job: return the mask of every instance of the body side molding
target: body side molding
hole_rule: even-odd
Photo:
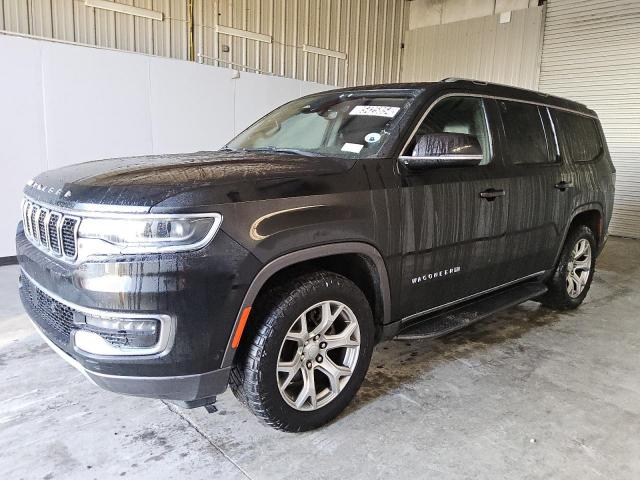
[[[246,293],[242,304],[239,310],[224,353],[221,368],[230,366],[236,351],[232,346],[232,339],[241,319],[241,315],[245,307],[252,305],[264,285],[274,274],[287,267],[309,260],[330,256],[344,254],[360,254],[366,256],[374,263],[379,279],[379,287],[382,295],[383,325],[389,324],[391,320],[391,299],[388,275],[384,259],[378,250],[370,244],[359,242],[345,242],[313,247],[286,254],[273,260],[264,266],[255,277]]]

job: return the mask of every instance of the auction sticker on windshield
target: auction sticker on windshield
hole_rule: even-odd
[[[341,149],[343,151],[354,153],[358,153],[362,150],[363,146],[362,144],[349,143],[345,143]]]
[[[360,105],[353,108],[349,114],[352,115],[376,116],[392,118],[397,114],[401,107],[387,106]]]

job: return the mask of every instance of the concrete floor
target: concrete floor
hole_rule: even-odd
[[[7,479],[30,478],[252,478],[389,478],[578,479],[594,478],[637,479],[640,473],[640,241],[611,238],[599,262],[595,282],[585,304],[575,312],[559,314],[529,302],[455,334],[435,341],[391,342],[378,346],[365,384],[347,412],[326,428],[303,434],[285,434],[263,426],[237,403],[229,391],[219,398],[220,413],[211,415],[202,410],[182,410],[159,401],[120,396],[97,389],[51,351],[29,325],[15,292],[17,267],[0,267],[0,476]]]

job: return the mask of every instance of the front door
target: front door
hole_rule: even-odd
[[[494,154],[496,131],[488,122],[486,99],[461,95],[443,97],[431,107],[403,154],[411,155],[417,138],[422,134],[453,132],[476,136],[482,149],[483,159],[479,165],[456,167],[434,167],[411,172],[400,167],[401,187],[403,258],[402,292],[403,318],[407,320],[450,303],[492,288],[502,283],[500,272],[505,260],[503,253],[508,214],[508,196],[499,157]]]

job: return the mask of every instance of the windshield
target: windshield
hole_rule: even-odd
[[[356,158],[376,157],[388,140],[393,127],[408,107],[412,98],[408,92],[398,95],[391,92],[339,92],[311,96],[288,103],[268,114],[232,140],[226,147],[234,150],[271,151],[278,153],[296,153],[305,155]]]

